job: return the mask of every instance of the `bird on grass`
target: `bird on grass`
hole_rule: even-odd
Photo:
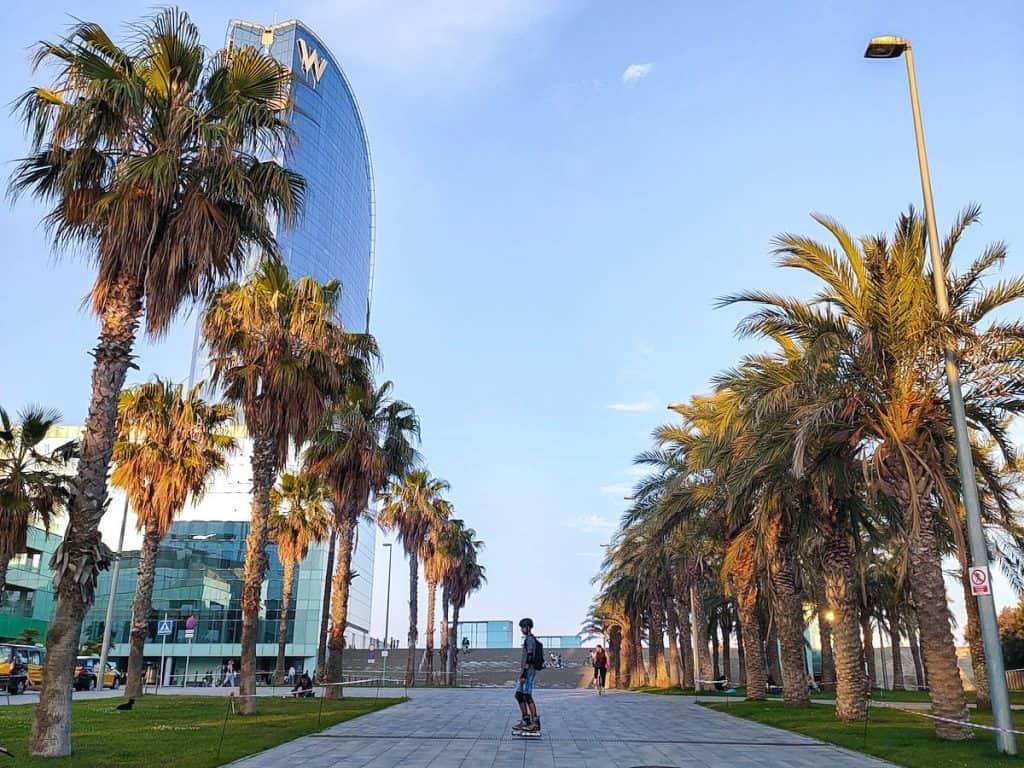
[[[128,701],[121,704],[116,707],[116,710],[123,711],[129,711],[133,709],[135,699],[131,697]]]

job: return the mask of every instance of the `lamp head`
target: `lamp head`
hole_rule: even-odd
[[[864,54],[865,58],[874,59],[887,59],[898,58],[911,46],[908,40],[895,36],[881,36],[870,39]]]

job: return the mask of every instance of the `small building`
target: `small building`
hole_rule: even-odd
[[[506,649],[521,646],[520,633],[512,620],[484,620],[478,621],[459,622],[457,629],[457,636],[459,644],[464,645],[468,639],[470,649]],[[562,649],[582,647],[580,635],[544,635],[538,634],[537,637],[546,649]]]

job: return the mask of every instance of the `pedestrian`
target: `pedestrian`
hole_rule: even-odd
[[[307,673],[304,672],[299,679],[292,691],[292,696],[295,697],[310,698],[314,697],[313,684],[312,680]]]
[[[234,663],[233,659],[229,659],[226,663],[226,666],[224,682],[224,686],[229,687],[234,687]]]
[[[294,665],[290,665],[287,675],[287,680],[288,684],[294,684],[296,671]]]
[[[594,672],[594,685],[598,690],[601,694],[605,686],[607,668],[608,664],[607,655],[602,645],[599,644],[594,650],[591,655],[591,661]]]
[[[539,736],[541,731],[540,719],[537,713],[537,708],[532,694],[537,671],[544,667],[543,646],[532,633],[534,624],[531,618],[522,618],[519,623],[523,638],[521,661],[521,673],[515,695],[523,718],[513,729],[513,735]]]

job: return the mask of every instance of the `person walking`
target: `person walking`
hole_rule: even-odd
[[[537,671],[544,668],[543,646],[532,633],[534,624],[531,618],[522,618],[519,623],[523,638],[521,661],[521,673],[515,695],[523,719],[511,730],[514,736],[539,736],[541,731],[540,719],[537,713],[537,708],[532,694]]]
[[[607,654],[600,643],[594,650],[591,656],[591,660],[594,672],[594,687],[598,689],[599,695],[603,694],[605,683],[608,663]]]

